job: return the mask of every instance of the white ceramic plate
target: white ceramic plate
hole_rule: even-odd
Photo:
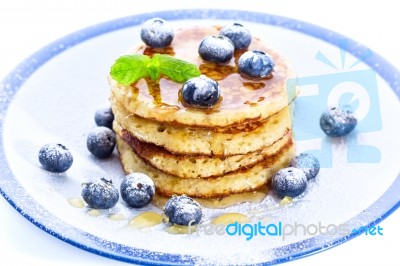
[[[2,81],[0,89],[0,141],[1,193],[22,215],[44,230],[60,239],[85,250],[117,260],[143,264],[274,264],[306,256],[342,243],[358,235],[354,230],[364,226],[371,229],[398,207],[398,192],[400,188],[399,169],[400,162],[397,118],[400,109],[399,98],[399,72],[386,60],[362,45],[337,33],[309,24],[287,18],[258,13],[226,10],[178,10],[137,15],[108,22],[85,29],[53,42],[24,61]],[[305,235],[302,231],[287,237],[255,236],[249,241],[244,235],[236,236],[209,234],[175,235],[165,232],[165,225],[160,225],[145,231],[131,230],[126,227],[129,219],[146,210],[161,211],[152,205],[141,210],[130,210],[120,201],[115,208],[96,217],[88,216],[88,208],[73,208],[66,199],[80,197],[81,183],[92,178],[107,177],[118,186],[124,175],[116,151],[109,160],[97,160],[86,150],[86,134],[94,125],[94,113],[97,108],[108,104],[109,89],[106,76],[112,63],[123,51],[140,41],[139,31],[142,21],[157,16],[172,21],[174,27],[221,24],[231,21],[239,21],[291,61],[297,72],[303,93],[296,101],[294,129],[298,151],[310,151],[320,158],[323,167],[315,181],[310,182],[306,193],[292,204],[280,207],[277,199],[272,194],[259,204],[244,204],[221,210],[205,209],[203,223],[207,224],[213,217],[226,212],[240,212],[252,217],[254,222],[288,225],[304,225],[309,231]],[[329,104],[348,103],[354,107],[359,119],[357,129],[345,138],[333,140],[326,137],[319,128],[318,119],[320,114]],[[37,158],[38,149],[47,142],[61,142],[73,151],[74,163],[70,170],[61,175],[48,173],[41,168]],[[332,230],[328,235],[313,231],[314,225],[337,227],[343,225],[350,230],[343,232]],[[112,213],[122,213],[127,219],[114,222],[107,217]]]

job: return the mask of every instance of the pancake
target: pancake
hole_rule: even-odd
[[[268,146],[258,152],[241,155],[237,155],[225,157],[221,157],[198,155],[175,155],[160,147],[153,144],[142,142],[133,136],[116,123],[114,127],[115,132],[119,135],[121,139],[128,143],[138,156],[149,164],[163,172],[171,175],[183,178],[205,178],[216,177],[237,171],[250,168],[264,160],[268,157],[273,156],[286,145],[292,141],[291,136],[291,132],[289,132],[270,146]]]
[[[288,92],[286,83],[295,78],[293,69],[285,58],[274,51],[258,38],[253,37],[250,48],[236,51],[230,62],[222,64],[204,61],[198,54],[199,43],[206,37],[219,34],[219,26],[193,27],[176,30],[174,39],[170,47],[154,49],[140,43],[125,54],[144,54],[150,56],[156,53],[168,54],[197,65],[202,74],[218,82],[221,90],[221,100],[213,107],[206,109],[198,109],[186,106],[180,97],[181,84],[164,77],[155,81],[145,77],[128,86],[119,84],[109,76],[108,79],[111,90],[110,101],[114,116],[113,128],[117,135],[117,146],[121,162],[126,173],[139,172],[146,174],[154,181],[157,193],[162,196],[185,195],[198,199],[219,199],[233,195],[241,195],[264,187],[278,170],[288,166],[295,153],[295,149],[292,138],[292,120],[291,105],[298,93],[297,89]],[[237,60],[247,50],[258,50],[266,52],[272,57],[275,63],[274,71],[267,78],[255,79],[245,77],[238,73]]]
[[[170,47],[153,49],[141,44],[130,50],[127,54],[132,54],[136,53],[150,55],[157,53],[169,54],[197,65],[202,73],[219,82],[222,100],[216,107],[205,111],[185,107],[179,98],[178,93],[183,85],[163,77],[157,82],[146,79],[142,79],[129,86],[119,84],[109,76],[109,82],[113,95],[126,110],[130,114],[158,122],[178,126],[183,126],[213,128],[225,127],[246,124],[264,120],[283,109],[296,97],[297,91],[287,92],[286,83],[289,79],[295,78],[294,72],[287,60],[271,49],[258,38],[254,37],[248,49],[265,51],[271,55],[275,63],[274,71],[268,78],[256,80],[245,78],[239,74],[235,63],[245,50],[236,51],[234,57],[227,64],[219,64],[203,61],[198,54],[198,46],[202,39],[211,35],[218,35],[220,27],[193,27],[176,30],[174,39]]]
[[[130,132],[133,136],[143,142],[155,144],[162,147],[171,153],[185,155],[189,154],[193,155],[222,156],[242,155],[247,153],[259,151],[271,145],[290,131],[291,127],[291,120],[290,109],[288,106],[268,119],[260,126],[254,130],[250,131],[243,130],[233,133],[216,132],[205,128],[180,127],[167,124],[162,124],[130,114],[112,95],[111,101],[115,119],[119,124],[123,128]]]
[[[121,162],[126,173],[139,172],[147,174],[155,183],[157,193],[161,195],[169,197],[173,195],[185,195],[196,198],[217,198],[248,191],[253,191],[267,183],[273,175],[280,169],[288,166],[290,161],[293,157],[295,152],[294,144],[290,141],[273,156],[268,157],[267,159],[249,169],[236,172],[215,178],[208,178],[204,179],[200,178],[179,178],[165,173],[148,164],[137,155],[130,146],[117,135],[117,144]]]

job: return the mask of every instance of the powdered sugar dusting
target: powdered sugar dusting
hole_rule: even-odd
[[[129,177],[132,181],[131,182],[150,186],[153,193],[154,195],[155,191],[154,183],[150,177],[143,173],[130,173],[128,179]]]
[[[1,169],[4,176],[12,175],[20,186],[16,186],[8,177],[0,179],[1,187],[24,212],[32,217],[33,222],[39,223],[62,238],[127,261],[146,259],[161,263],[167,261],[208,265],[212,264],[223,265],[269,262],[327,245],[338,236],[320,236],[316,239],[306,235],[289,236],[284,240],[279,237],[257,236],[248,241],[242,236],[207,234],[203,230],[189,235],[173,235],[166,232],[167,224],[162,224],[143,230],[135,230],[127,226],[129,220],[146,210],[161,213],[160,209],[152,205],[139,209],[128,208],[121,200],[111,210],[100,210],[97,218],[89,215],[90,207],[76,208],[67,203],[69,198],[80,198],[81,184],[93,178],[107,177],[118,187],[124,176],[116,150],[110,158],[103,160],[96,159],[87,152],[85,134],[94,126],[93,115],[96,107],[105,103],[110,91],[105,78],[115,57],[134,42],[139,30],[128,28],[96,38],[69,49],[46,63],[27,80],[14,98],[5,118],[1,116],[0,121],[4,121],[3,142],[6,159]],[[381,110],[383,130],[369,134],[359,134],[359,144],[374,144],[382,154],[382,162],[375,164],[351,164],[346,161],[347,140],[331,140],[333,159],[332,168],[323,168],[315,179],[309,182],[306,192],[289,205],[280,206],[278,197],[271,192],[262,202],[255,204],[244,203],[224,209],[203,209],[202,225],[207,225],[218,215],[229,212],[237,212],[247,215],[254,221],[289,224],[341,224],[360,214],[359,218],[351,221],[351,226],[356,227],[376,218],[373,214],[364,211],[391,186],[397,175],[400,158],[397,146],[387,140],[398,141],[397,115],[400,111],[398,100],[385,82],[379,78],[380,100],[385,103]],[[304,66],[304,56],[314,56],[315,52],[311,47],[318,47],[333,55],[337,53],[336,47],[292,31],[283,30],[276,27],[246,23],[254,35],[269,35],[271,46],[279,46],[279,50],[288,55],[300,74],[318,74],[319,68],[311,62]],[[41,146],[50,141],[62,143],[69,147],[74,157],[74,165],[64,174],[52,174],[42,169],[37,159],[37,153]],[[299,153],[306,147],[319,149],[321,142],[297,143]],[[9,90],[1,90],[0,102],[7,102]],[[108,217],[117,214],[127,219],[115,221]],[[185,25],[197,25],[199,21],[185,21]],[[295,51],[291,42],[294,38],[298,40]],[[88,68],[75,67],[87,62]],[[303,51],[302,56],[295,56],[298,50]],[[177,21],[176,26],[181,25],[182,21]],[[206,20],[210,24],[216,21]],[[20,74],[16,78],[23,79]]]

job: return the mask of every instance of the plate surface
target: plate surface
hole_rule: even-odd
[[[259,13],[224,10],[179,10],[144,14],[108,22],[82,30],[48,45],[23,62],[2,81],[0,89],[0,141],[1,193],[21,214],[43,230],[73,245],[96,254],[123,261],[144,264],[208,264],[257,263],[274,264],[306,256],[342,243],[358,235],[351,231],[323,234],[313,231],[314,226],[345,225],[351,229],[374,226],[398,207],[400,183],[398,166],[400,162],[398,134],[397,115],[400,111],[399,96],[399,72],[377,54],[360,44],[335,32],[292,19]],[[283,237],[255,236],[249,241],[244,237],[212,234],[174,235],[165,232],[162,225],[146,231],[131,230],[126,227],[128,220],[144,210],[134,211],[119,203],[115,208],[96,217],[89,216],[87,208],[73,208],[66,199],[80,197],[81,183],[92,178],[108,177],[118,186],[123,175],[116,151],[111,159],[99,161],[93,158],[86,149],[86,134],[94,125],[94,110],[108,104],[109,91],[106,76],[113,61],[124,51],[139,41],[140,24],[145,20],[157,16],[170,20],[175,27],[222,24],[232,21],[243,22],[253,34],[265,40],[269,45],[289,59],[295,67],[303,94],[296,101],[294,130],[298,151],[310,151],[317,155],[324,166],[316,180],[311,182],[305,194],[291,205],[281,207],[272,194],[259,204],[244,204],[221,210],[205,210],[204,224],[221,213],[240,212],[252,217],[254,221],[288,225],[304,225],[310,232]],[[358,129],[346,138],[334,140],[326,138],[319,129],[318,117],[325,107],[334,103],[349,104],[355,109],[359,119]],[[63,175],[50,174],[41,169],[37,157],[38,150],[46,142],[61,142],[72,150],[75,164]],[[121,213],[127,218],[123,222],[107,219],[111,213]],[[156,207],[151,206],[145,209],[160,212]]]

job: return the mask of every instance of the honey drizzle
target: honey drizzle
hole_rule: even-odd
[[[203,206],[208,208],[217,209],[221,209],[236,205],[238,204],[247,202],[252,203],[258,203],[262,201],[266,197],[267,193],[267,187],[263,187],[258,190],[251,192],[246,192],[237,194],[233,194],[222,198],[211,199],[207,199],[193,198],[197,201]],[[161,209],[165,204],[169,198],[161,196],[156,194],[153,199],[152,204],[157,207]]]
[[[128,224],[130,228],[131,227],[137,229],[141,229],[151,227],[162,223],[162,217],[160,214],[153,212],[144,212],[140,214],[131,219]]]
[[[219,82],[223,99],[217,108],[213,108],[213,112],[224,109],[232,109],[245,108],[256,106],[260,99],[263,101],[270,101],[275,97],[280,95],[280,91],[285,89],[287,74],[287,67],[282,58],[263,44],[259,39],[254,38],[250,45],[249,50],[258,50],[270,52],[276,64],[274,75],[270,75],[263,79],[254,79],[242,76],[238,73],[237,62],[241,55],[248,50],[245,49],[235,51],[234,57],[230,62],[223,64],[203,61],[197,51],[200,41],[205,37],[211,35],[217,35],[219,31],[218,27],[210,28],[194,28],[182,29],[176,32],[174,39],[170,47],[162,48],[149,48],[143,45],[136,53],[140,53],[151,56],[157,53],[173,55],[178,58],[188,61],[197,65],[203,74]],[[156,108],[163,110],[177,111],[181,109],[187,109],[178,98],[178,92],[183,85],[162,77],[158,83],[153,81],[138,82],[134,85],[140,97],[146,98],[151,97]]]

